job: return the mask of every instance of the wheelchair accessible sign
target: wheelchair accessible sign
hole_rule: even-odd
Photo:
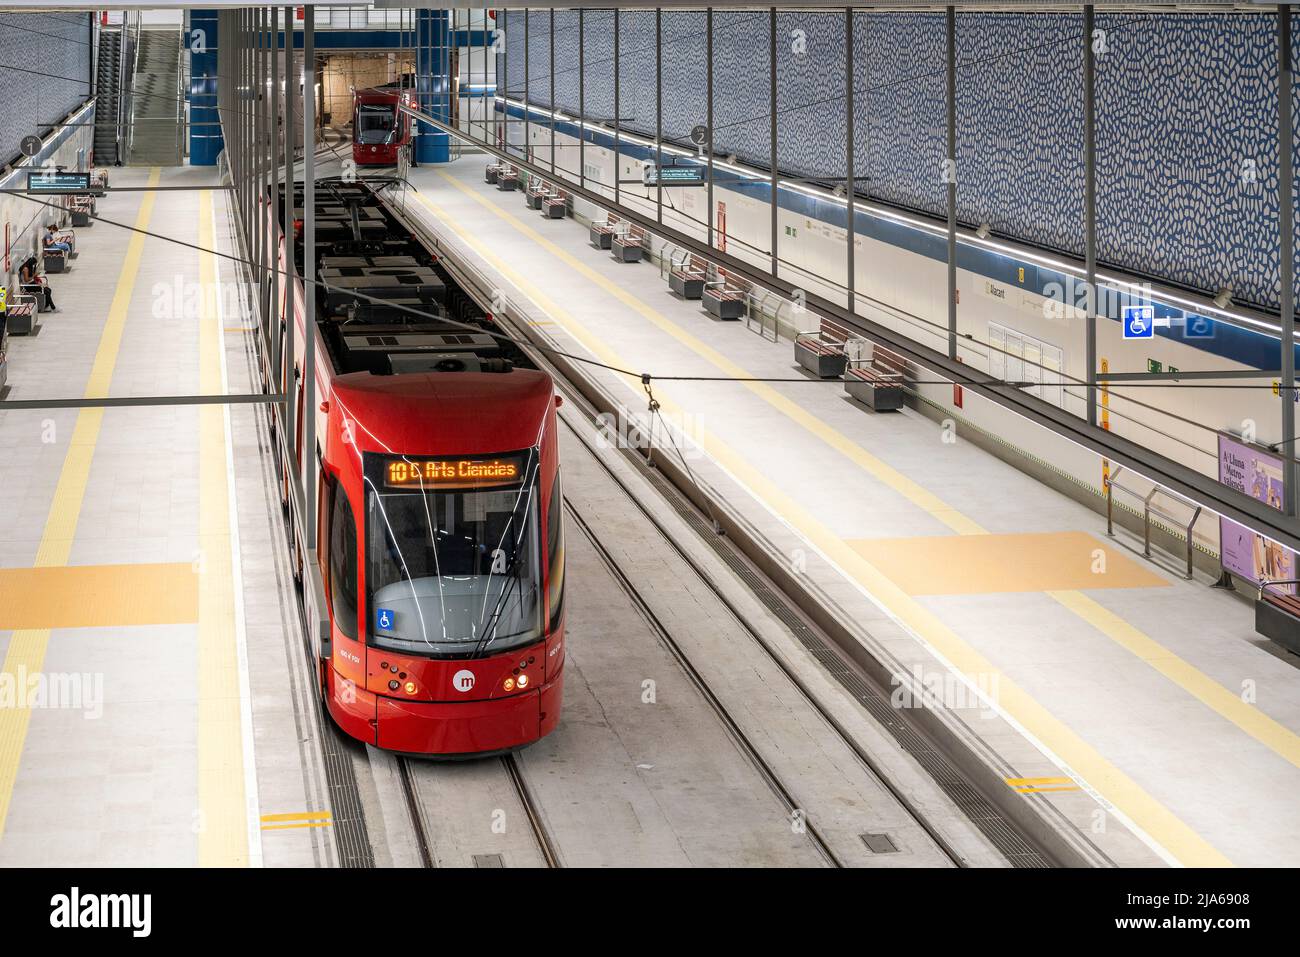
[[[1147,305],[1145,306],[1126,306],[1123,310],[1123,338],[1128,339],[1149,339],[1153,337],[1154,331],[1154,306]]]

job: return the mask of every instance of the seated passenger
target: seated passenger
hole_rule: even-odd
[[[49,285],[43,282],[36,271],[37,265],[37,260],[35,256],[31,256],[20,265],[19,272],[20,284],[24,292],[33,295],[44,295],[44,308],[48,311],[58,312],[58,310],[54,303]]]
[[[50,223],[47,228],[47,233],[44,239],[44,247],[46,251],[55,250],[60,251],[66,254],[70,252],[71,248],[70,244],[59,241],[58,228],[56,224]]]

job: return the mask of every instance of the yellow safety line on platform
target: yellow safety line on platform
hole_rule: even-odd
[[[321,811],[294,813],[276,813],[260,815],[261,830],[275,830],[328,827],[332,825],[332,813],[326,809]]]
[[[245,786],[240,687],[231,543],[230,504],[226,460],[224,409],[210,404],[199,407],[199,520],[200,584],[198,648],[198,796],[201,822],[197,840],[197,861],[200,866],[239,867],[248,865],[249,835]],[[199,262],[202,307],[199,332],[199,394],[223,393],[220,352],[223,347],[219,312],[216,308],[216,270],[212,253],[200,253]],[[199,245],[216,249],[212,191],[204,190],[199,197]]]
[[[80,410],[60,473],[34,564],[39,567],[54,567],[68,564],[104,412],[103,408]],[[144,192],[135,222],[136,232],[132,232],[84,393],[84,398],[107,398],[142,256],[146,231],[150,222],[156,193]],[[3,836],[31,715],[29,707],[0,708],[0,840]],[[32,675],[42,671],[50,636],[50,629],[29,629],[12,632],[2,670],[10,682],[17,673]],[[158,185],[162,171],[156,167],[150,171],[147,186]]]
[[[702,427],[692,435],[697,443],[770,509],[815,544],[829,559],[858,582],[957,671],[969,679],[997,677],[999,708],[1033,740],[1039,742],[1123,815],[1181,863],[1191,866],[1225,866],[1232,862],[1005,675],[933,613],[912,598],[723,441]],[[960,534],[985,534],[983,528],[910,479],[865,452],[858,445],[761,382],[742,384]],[[745,377],[748,372],[614,284],[514,216],[502,210],[443,172],[442,178],[574,269],[708,360],[727,375]],[[561,307],[418,190],[415,195],[445,225],[528,296],[599,360],[627,369],[629,363],[590,333],[576,317]],[[665,410],[679,411],[659,390],[656,394]],[[634,392],[638,386],[623,380]]]
[[[332,814],[328,809],[318,811],[274,813],[260,815],[260,821],[265,823],[287,821],[326,819],[332,819]]]

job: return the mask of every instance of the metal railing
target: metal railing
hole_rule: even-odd
[[[1118,478],[1126,470],[1118,464],[1106,483],[1107,515],[1107,536],[1114,537],[1113,505],[1113,491],[1116,489],[1142,502],[1143,510],[1143,554],[1151,560],[1151,520],[1153,515],[1170,523],[1184,532],[1186,539],[1186,578],[1190,581],[1193,577],[1194,542],[1193,533],[1194,526],[1202,511],[1202,507],[1189,498],[1156,484],[1144,495],[1138,490],[1119,483]],[[1155,504],[1156,496],[1162,496],[1191,510],[1191,517],[1185,524],[1181,523],[1179,517]]]

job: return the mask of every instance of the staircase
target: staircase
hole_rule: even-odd
[[[131,108],[131,131],[129,139],[128,161],[131,165],[174,166],[182,164],[183,126],[184,116],[181,97],[180,64],[183,38],[180,28],[165,27],[141,29],[130,98]]]
[[[119,82],[122,34],[120,30],[105,30],[100,33],[96,73],[96,104],[93,152],[96,165],[120,165],[121,159],[118,150],[119,127],[118,123],[121,95]]]

